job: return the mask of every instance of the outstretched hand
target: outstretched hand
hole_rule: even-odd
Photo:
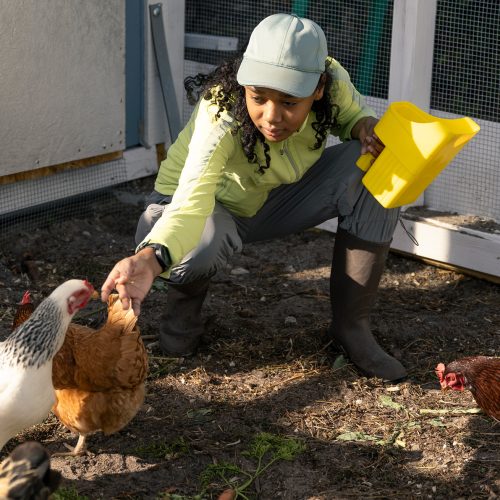
[[[115,290],[117,291],[125,309],[133,308],[135,314],[139,316],[141,305],[149,291],[155,278],[163,271],[155,256],[153,248],[144,248],[134,255],[123,259],[117,262],[105,281],[101,288],[101,301],[107,302],[109,295]]]

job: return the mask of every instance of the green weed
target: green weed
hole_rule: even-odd
[[[50,499],[53,500],[89,500],[89,497],[80,495],[75,488],[59,488],[58,490],[51,494]]]
[[[234,490],[234,499],[242,498],[248,500],[248,497],[244,493],[247,488],[274,463],[280,460],[285,460],[290,461],[294,459],[306,449],[305,444],[301,441],[296,439],[274,435],[269,433],[261,433],[254,438],[248,449],[241,453],[256,462],[254,471],[247,471],[232,463],[224,462],[209,465],[204,471],[201,476],[202,486],[205,492],[209,487],[213,487],[213,482],[218,481],[222,482],[224,488],[230,488]]]
[[[189,453],[189,446],[182,437],[175,439],[172,443],[166,443],[164,440],[159,442],[149,443],[139,446],[133,449],[133,453],[134,453],[141,458],[148,459],[152,458],[165,460],[175,458],[185,454]]]

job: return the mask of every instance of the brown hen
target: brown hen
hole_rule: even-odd
[[[145,381],[148,369],[147,353],[142,340],[133,309],[124,310],[117,294],[112,294],[108,300],[108,316],[106,324],[97,330],[71,322],[66,335],[66,340],[53,360],[53,383],[56,390],[56,402],[52,409],[60,421],[68,428],[79,435],[78,443],[70,454],[77,455],[85,452],[86,435],[100,430],[105,434],[110,434],[118,431],[127,425],[140,409],[145,397]]]
[[[29,291],[26,291],[23,296],[20,303],[18,303],[14,316],[12,324],[12,331],[14,330],[23,323],[30,317],[33,312],[35,308],[33,303],[31,299],[31,295]]]
[[[440,382],[442,389],[462,390],[466,389],[470,390],[477,404],[482,410],[486,414],[495,419],[500,421],[500,358],[496,357],[480,356],[472,356],[463,358],[450,362],[446,366],[442,363],[438,364],[435,370]]]

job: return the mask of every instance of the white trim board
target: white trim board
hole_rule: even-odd
[[[437,0],[397,0],[394,5],[392,28],[389,88],[389,101],[410,101],[424,110],[428,112],[430,105],[435,25],[437,5]]]
[[[433,261],[436,265],[443,264],[444,267],[454,267],[466,273],[477,275],[498,283],[500,279],[500,235],[493,233],[488,233],[440,222],[430,218],[408,218],[403,212],[401,219],[406,228],[417,240],[418,246],[413,243],[400,224],[396,228],[391,246],[391,250]],[[337,228],[337,219],[332,219],[318,226],[318,228],[336,232]]]

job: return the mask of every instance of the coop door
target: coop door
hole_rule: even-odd
[[[2,112],[0,123],[0,176],[14,174],[125,150],[125,3],[121,0],[19,0],[15,2],[3,2],[0,14],[0,108]]]

